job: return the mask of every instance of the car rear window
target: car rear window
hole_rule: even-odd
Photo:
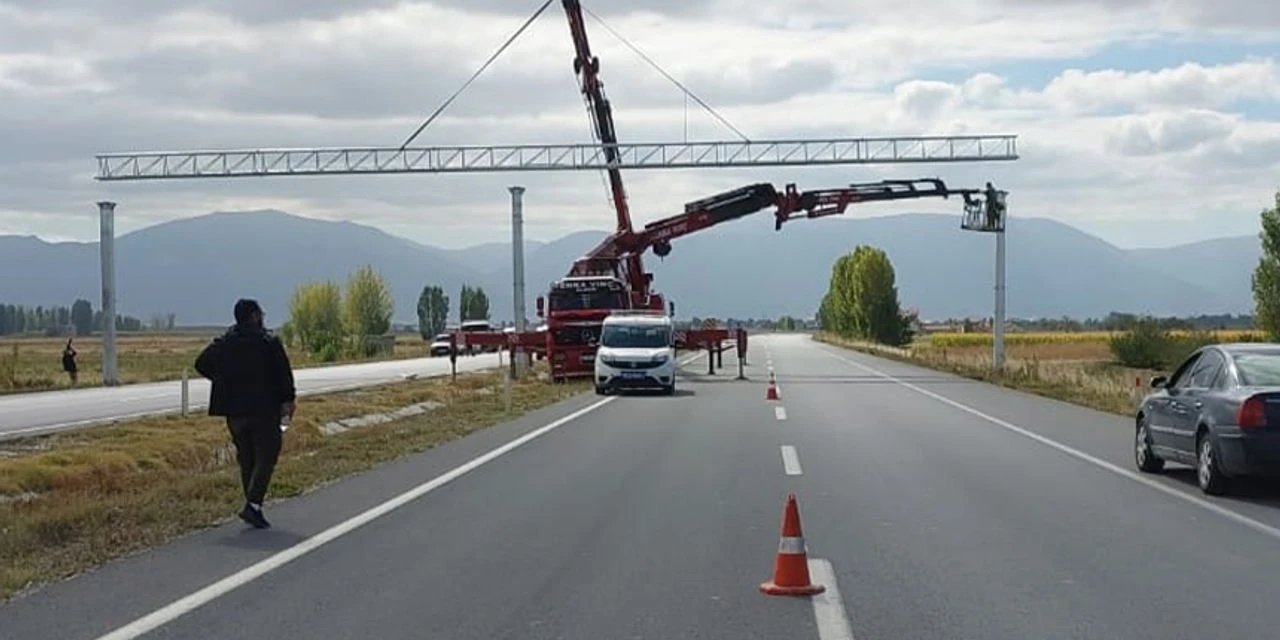
[[[1240,383],[1245,386],[1280,386],[1280,354],[1266,353],[1244,353],[1233,356],[1240,375]]]

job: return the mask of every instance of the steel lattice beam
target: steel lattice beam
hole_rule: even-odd
[[[97,180],[106,181],[277,176],[532,171],[597,170],[607,168],[602,144],[574,144],[566,145],[456,146],[444,147],[284,149],[184,151],[99,154]],[[812,140],[735,141],[617,144],[620,169],[673,169],[692,168],[1002,161],[1018,159],[1016,135],[981,135],[977,136],[865,138]]]

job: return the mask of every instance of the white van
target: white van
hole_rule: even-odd
[[[669,396],[675,393],[676,361],[673,324],[670,317],[659,313],[627,312],[614,312],[604,320],[594,366],[594,381],[596,392],[602,394],[627,389],[659,389]]]

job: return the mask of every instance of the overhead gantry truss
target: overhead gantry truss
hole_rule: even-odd
[[[324,175],[602,170],[610,168],[603,144],[556,144],[548,145],[317,148],[313,149],[260,149],[110,153],[96,155],[99,181],[130,181],[176,179]],[[1003,161],[1017,160],[1017,135],[949,136],[647,143],[621,143],[616,145],[619,169],[667,169]]]

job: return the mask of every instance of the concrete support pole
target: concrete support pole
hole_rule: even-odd
[[[523,195],[526,189],[521,186],[513,186],[509,188],[511,195],[513,275],[513,313],[516,333],[526,332],[525,286],[523,232]],[[517,347],[513,352],[513,371],[516,378],[521,378],[528,363],[523,347]]]
[[[993,325],[993,367],[995,371],[1000,372],[1004,371],[1005,355],[1004,333],[1005,325],[1005,277],[1006,273],[1005,262],[1005,231],[996,232],[995,305]]]
[[[189,376],[188,369],[184,367],[182,371],[181,386],[181,416],[184,418],[188,416],[189,410]]]
[[[114,212],[116,203],[107,201],[98,202],[100,217],[100,242],[102,307],[103,319],[102,366],[103,386],[117,386],[119,382],[117,363],[116,326],[116,293],[114,247]]]

